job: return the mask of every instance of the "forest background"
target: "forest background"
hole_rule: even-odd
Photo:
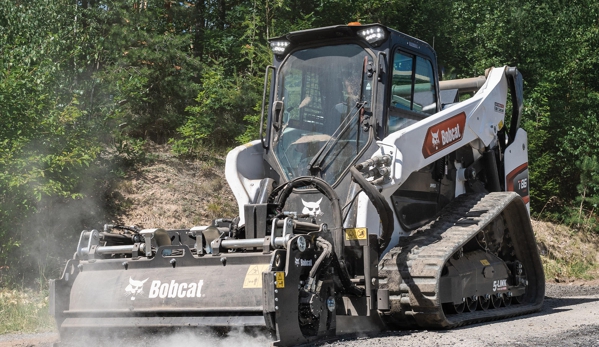
[[[122,208],[112,194],[114,184],[136,165],[150,159],[145,150],[148,143],[168,144],[174,155],[184,158],[220,156],[229,148],[256,138],[264,72],[271,59],[266,40],[296,30],[359,21],[363,23],[378,22],[429,42],[436,49],[445,79],[480,76],[486,67],[508,65],[517,66],[525,80],[525,110],[522,126],[528,131],[531,184],[531,211],[534,218],[559,222],[592,233],[599,232],[596,209],[599,202],[599,2],[590,0],[508,0],[500,2],[485,0],[442,1],[438,0],[221,0],[172,1],[164,0],[17,0],[0,2],[0,287],[13,284],[44,287],[47,279],[57,277],[64,260],[72,255],[81,229],[101,228],[108,211]]]

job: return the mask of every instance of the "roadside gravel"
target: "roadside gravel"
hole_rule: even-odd
[[[532,347],[537,346],[585,346],[599,347],[599,285],[574,284],[547,284],[545,301],[542,310],[535,314],[487,323],[472,325],[456,329],[435,331],[404,331],[388,333],[372,337],[338,341],[323,346],[348,347],[369,347],[392,346],[402,347],[423,346],[503,347],[510,346]]]

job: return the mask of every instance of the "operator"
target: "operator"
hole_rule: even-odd
[[[327,129],[329,134],[332,134],[339,126],[343,121],[355,111],[354,107],[359,97],[359,83],[355,83],[356,78],[347,77],[343,79],[342,86],[342,101],[336,104],[335,105],[328,123]]]
[[[346,116],[350,110],[355,104],[358,100],[359,96],[358,90],[359,86],[351,81],[350,78],[345,78],[343,81],[343,94],[344,100],[341,102],[335,105],[335,111],[342,116]]]

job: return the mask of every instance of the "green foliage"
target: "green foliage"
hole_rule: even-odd
[[[576,187],[578,194],[574,201],[576,208],[571,208],[568,215],[566,216],[565,223],[577,228],[590,229],[599,232],[599,227],[595,211],[599,204],[599,162],[596,156],[584,157],[576,162],[577,168],[580,174],[580,182]]]
[[[98,8],[89,13],[89,21],[105,21],[99,23],[98,34],[108,38],[98,43],[97,71],[93,72],[93,79],[97,82],[95,106],[105,119],[106,124],[113,129],[112,135],[127,143],[129,138],[150,138],[159,142],[164,142],[184,120],[182,116],[187,105],[197,94],[199,87],[199,73],[202,68],[200,57],[194,56],[192,34],[189,30],[191,15],[190,11],[185,11],[185,7],[176,5],[167,8],[163,0],[148,1],[147,8],[134,8],[131,3],[125,4],[121,1],[105,1],[108,10]]]
[[[257,93],[251,93],[253,86],[241,77],[233,78],[226,78],[223,72],[222,65],[215,63],[213,69],[205,71],[202,77],[203,86],[196,99],[197,104],[189,106],[186,110],[190,114],[185,124],[178,129],[183,138],[173,141],[173,151],[178,154],[189,154],[207,144],[220,147],[232,144],[235,139],[243,130],[242,123],[244,116],[252,111],[251,106],[253,102],[252,97]]]
[[[76,32],[77,23],[73,21],[77,14],[75,7],[67,0],[16,4],[8,2],[0,2],[0,46],[2,51],[0,63],[2,76],[0,84],[0,139],[2,146],[0,155],[0,262],[4,262],[15,248],[24,244],[20,229],[24,220],[34,215],[38,203],[46,197],[76,198],[82,196],[78,187],[84,173],[98,155],[101,147],[94,139],[93,122],[79,104],[78,84],[75,79],[78,74],[77,66],[80,62],[80,45],[87,39]]]
[[[453,51],[440,60],[450,65],[459,76],[470,76],[481,74],[487,66],[516,65],[525,78],[525,108],[522,126],[528,133],[531,182],[531,202],[532,212],[542,216],[568,222],[573,215],[576,220],[582,218],[581,211],[592,211],[589,194],[596,194],[584,189],[586,177],[581,167],[584,158],[598,156],[597,97],[599,90],[594,80],[598,77],[599,35],[597,20],[599,5],[591,1],[577,1],[564,6],[562,1],[547,1],[541,4],[536,1],[509,1],[498,7],[496,3],[487,0],[454,2],[447,10],[446,32],[452,43]],[[438,50],[441,57],[447,52]],[[587,222],[595,223],[587,216]]]
[[[58,267],[43,265],[60,257],[45,249],[39,239],[57,243],[76,236],[80,229],[97,227],[118,199],[101,192],[111,190],[112,180],[144,160],[148,141],[172,143],[175,154],[201,156],[258,138],[264,68],[272,60],[266,40],[296,30],[351,22],[379,22],[431,43],[438,53],[440,69],[458,77],[480,76],[488,66],[516,65],[525,78],[525,108],[522,126],[528,132],[531,184],[531,203],[533,214],[596,230],[595,209],[598,199],[599,111],[599,2],[580,0],[565,4],[561,1],[506,1],[499,6],[490,0],[432,1],[298,1],[195,0],[186,2],[155,0],[94,0],[78,2],[67,0],[41,0],[33,2],[0,2],[0,263],[19,273],[16,260],[37,268],[41,278]],[[55,216],[59,207],[78,211],[67,216]]]

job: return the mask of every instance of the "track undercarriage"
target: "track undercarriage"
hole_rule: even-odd
[[[544,295],[544,280],[542,266],[537,252],[533,233],[522,202],[511,193],[493,193],[488,195],[469,195],[458,198],[448,206],[440,216],[408,237],[384,256],[380,263],[381,289],[389,292],[389,310],[381,314],[387,323],[396,328],[448,328],[534,312],[540,308]]]

